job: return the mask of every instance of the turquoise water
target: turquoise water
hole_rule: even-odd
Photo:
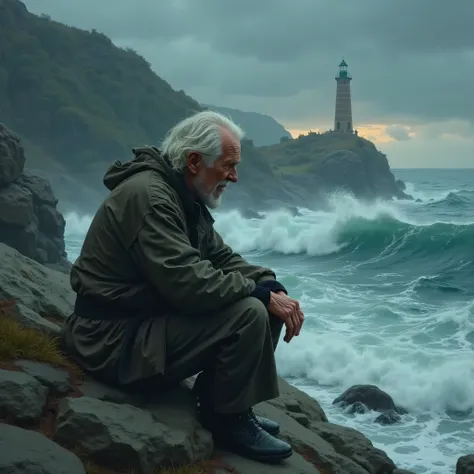
[[[368,436],[376,446],[386,451],[399,466],[419,473],[442,474],[453,473],[457,458],[472,451],[474,440],[474,214],[474,170],[395,170],[394,174],[407,183],[407,189],[419,202],[399,201],[365,205],[346,195],[333,195],[329,209],[317,212],[301,209],[301,216],[294,217],[282,212],[267,213],[260,219],[243,219],[238,212],[215,213],[216,226],[228,243],[252,261],[271,266],[294,297],[300,300],[307,316],[303,333],[288,345],[282,342],[277,352],[278,366],[281,375],[319,400],[331,421],[358,429]],[[374,383],[391,394],[395,401],[410,411],[394,426],[383,426],[373,423],[377,413],[350,415],[331,405],[332,400],[352,384]],[[71,260],[75,258],[90,221],[90,217],[71,214],[67,216],[67,245]]]

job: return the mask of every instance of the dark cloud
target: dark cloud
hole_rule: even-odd
[[[286,123],[331,124],[335,90],[334,76],[342,55],[346,58],[353,76],[354,122],[421,123],[444,120],[474,120],[471,79],[474,75],[474,0],[369,0],[337,2],[330,0],[273,0],[269,2],[246,0],[235,2],[224,0],[135,0],[83,0],[79,3],[54,0],[30,0],[25,2],[30,11],[49,14],[54,19],[88,29],[94,28],[107,34],[118,44],[130,46],[145,56],[152,64],[156,72],[178,89],[183,89],[200,101],[267,113]]]

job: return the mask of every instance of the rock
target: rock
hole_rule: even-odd
[[[474,454],[469,454],[471,455],[467,455],[460,457],[457,461],[455,474],[474,474]]]
[[[43,177],[37,176],[28,171],[24,171],[19,177],[18,182],[21,186],[28,189],[32,194],[36,205],[44,204],[52,206],[56,206],[58,204],[58,200],[55,197],[49,181]]]
[[[32,221],[34,216],[33,195],[28,189],[22,187],[16,183],[12,183],[0,190],[0,221],[3,225],[18,226],[21,228],[25,227]]]
[[[37,379],[40,383],[48,388],[53,395],[65,395],[72,391],[72,387],[70,381],[70,377],[67,371],[55,368],[47,364],[24,360],[20,360],[15,363],[15,365],[23,370],[27,374]]]
[[[412,471],[410,471],[402,469],[396,469],[391,473],[394,474],[417,474]]]
[[[280,423],[281,429],[280,438],[285,440],[291,444],[296,452],[300,454],[307,461],[322,472],[326,474],[367,474],[367,470],[351,459],[338,453],[333,446],[322,438],[315,432],[304,427],[297,422],[283,411],[279,409],[267,402],[259,404],[256,408],[256,412],[264,416],[274,419]],[[326,422],[318,422],[322,424],[326,424]]]
[[[270,472],[278,474],[321,474],[325,471],[321,471],[299,454],[295,453],[283,463],[269,468],[268,464],[256,462],[240,457],[231,453],[222,452],[215,454],[221,463],[225,464],[226,468],[217,469],[213,474],[229,474],[233,473],[252,474],[269,474]]]
[[[43,264],[57,265],[58,270],[65,271],[70,269],[62,263],[66,258],[64,239],[65,219],[56,208],[58,202],[48,181],[44,178],[23,170],[25,158],[22,145],[16,136],[0,123],[0,241],[16,249],[23,254]]]
[[[387,425],[394,424],[402,420],[399,414],[394,410],[388,410],[386,411],[381,413],[374,421],[375,422],[383,425]]]
[[[27,423],[31,424],[38,421],[43,413],[47,398],[47,390],[33,377],[22,372],[10,371],[0,369],[0,417],[5,418],[13,422],[22,424]]]
[[[25,162],[24,151],[19,139],[14,133],[7,128],[4,124],[0,122],[0,189],[8,185],[18,179],[24,168]]]
[[[17,318],[32,327],[57,334],[64,319],[73,312],[75,294],[70,287],[68,275],[47,268],[4,244],[0,243],[0,299],[7,300],[15,300],[17,304]]]
[[[87,474],[82,463],[77,456],[50,440],[43,435],[34,431],[27,430],[5,424],[0,424],[0,472],[7,474]]]
[[[343,408],[345,408],[356,403],[364,404],[369,410],[382,411],[392,410],[400,414],[404,414],[407,412],[402,408],[396,406],[391,396],[374,385],[354,385],[347,390],[333,401],[333,405],[339,405]]]
[[[127,466],[144,474],[150,474],[156,467],[172,463],[188,463],[210,458],[213,450],[212,437],[195,423],[193,430],[185,430],[166,425],[156,419],[151,413],[129,405],[104,402],[88,397],[66,398],[61,402],[56,431],[53,439],[68,446],[77,444],[88,456],[113,468],[121,468]]]
[[[364,404],[360,402],[357,402],[351,405],[348,405],[346,409],[348,414],[364,414],[368,412],[370,410]]]
[[[288,413],[301,413],[305,415],[310,422],[315,421],[322,421],[327,422],[328,420],[324,411],[321,407],[318,402],[305,393],[291,385],[283,379],[279,377],[279,384],[280,396],[273,400],[268,401],[267,403]]]
[[[386,453],[379,449],[374,447],[370,440],[361,433],[351,428],[339,426],[331,423],[326,423],[316,422],[311,424],[311,430],[316,433],[333,447],[336,452],[351,459],[362,467],[367,471],[374,474],[380,473],[391,473],[396,467],[393,462]]]

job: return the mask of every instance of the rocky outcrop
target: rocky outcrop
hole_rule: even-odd
[[[216,449],[211,434],[202,428],[195,416],[195,401],[191,390],[195,378],[184,380],[180,385],[158,393],[125,393],[89,378],[64,357],[53,364],[47,360],[52,347],[32,349],[31,333],[55,335],[65,317],[72,312],[74,297],[65,275],[47,268],[0,243],[0,261],[5,264],[0,267],[0,300],[16,300],[16,310],[10,307],[8,314],[0,303],[0,325],[7,320],[15,324],[0,327],[0,471],[14,473],[32,472],[65,473],[105,472],[112,474],[131,469],[137,474],[151,474],[157,467],[181,464],[199,464],[200,471],[184,470],[179,473],[250,474],[277,472],[281,474],[411,474],[407,471],[398,470],[392,460],[361,433],[353,429],[331,423],[317,401],[279,378],[280,397],[255,406],[257,413],[277,420],[281,426],[281,437],[292,444],[294,455],[278,466],[259,463]],[[36,352],[41,360],[24,356]],[[28,337],[18,336],[20,331],[29,331]],[[385,401],[380,408],[389,408],[390,402]],[[28,347],[14,346],[27,343]]]
[[[324,133],[310,133],[277,145],[262,148],[261,151],[275,168],[281,170],[282,178],[305,190],[312,190],[312,203],[316,200],[323,201],[330,194],[336,192],[349,193],[360,199],[367,200],[382,199],[387,200],[394,199],[413,199],[404,192],[405,184],[400,180],[396,180],[392,172],[386,155],[378,150],[372,142],[356,135],[334,132]]]
[[[24,171],[25,159],[23,147],[18,137],[4,125],[0,123],[0,241],[18,250],[24,255],[44,264],[67,272],[70,266],[67,260],[64,241],[65,219],[57,209],[57,201],[49,183],[46,179]]]
[[[48,268],[25,256],[18,251],[0,242],[0,300],[12,300],[16,301],[15,313],[17,318],[28,326],[36,328],[53,335],[58,335],[62,322],[72,311],[75,296],[70,287],[68,275]]]
[[[456,464],[456,474],[474,474],[474,454],[469,455],[463,456],[459,458]]]

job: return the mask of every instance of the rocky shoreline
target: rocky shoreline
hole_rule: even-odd
[[[331,423],[316,400],[280,379],[280,398],[257,405],[256,412],[280,422],[281,436],[293,446],[295,455],[277,466],[258,463],[216,449],[211,434],[202,428],[195,416],[195,404],[191,391],[195,379],[184,380],[181,385],[162,393],[152,394],[127,394],[89,378],[62,353],[57,343],[63,321],[72,311],[75,296],[70,287],[64,240],[64,218],[56,207],[57,201],[47,180],[25,172],[23,149],[17,137],[0,123],[0,473],[113,474],[124,472],[139,474],[253,474],[277,472],[281,474],[411,474],[407,470],[398,469],[393,461],[361,433],[353,429]],[[398,423],[406,411],[395,404],[389,395],[374,386],[359,385],[350,388],[333,402],[342,409],[352,412],[379,411],[377,422],[383,424]],[[461,457],[456,463],[456,474],[474,473],[474,455]]]
[[[186,380],[179,386],[162,393],[150,395],[128,394],[106,386],[86,376],[61,354],[54,341],[60,330],[60,324],[71,311],[74,297],[66,274],[48,268],[0,243],[0,301],[0,429],[0,472],[47,472],[51,474],[111,474],[130,469],[136,474],[179,473],[185,474],[218,473],[345,474],[410,474],[407,470],[398,469],[390,458],[356,430],[331,423],[316,400],[280,379],[281,397],[256,406],[257,413],[277,420],[281,425],[281,437],[291,443],[295,451],[291,458],[279,465],[268,465],[247,460],[233,454],[216,450],[211,435],[201,427],[195,416],[195,406],[191,391],[193,379]],[[388,395],[373,386],[354,386],[333,402],[354,410],[374,408],[382,413],[403,413],[403,409],[396,406]],[[472,456],[458,460],[458,474],[468,474],[474,465]],[[171,466],[186,465],[180,470],[164,470]]]

